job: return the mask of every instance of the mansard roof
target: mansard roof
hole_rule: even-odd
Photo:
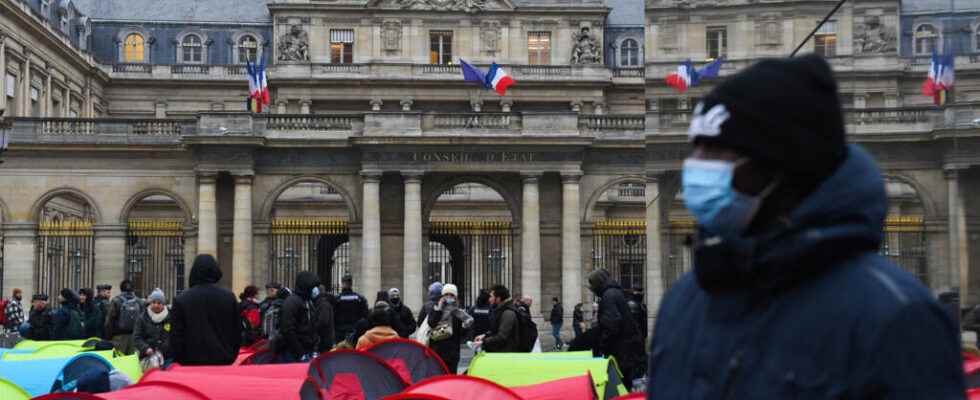
[[[73,0],[74,5],[85,14],[94,19],[105,20],[172,22],[212,22],[235,23],[266,23],[271,22],[271,17],[266,3],[275,0]]]

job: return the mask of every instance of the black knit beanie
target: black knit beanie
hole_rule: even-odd
[[[846,156],[845,130],[836,82],[830,67],[824,59],[814,54],[795,58],[763,60],[725,80],[713,89],[696,107],[689,133],[692,142],[709,143],[732,149],[779,172],[783,172],[799,182],[818,183],[834,172]]]

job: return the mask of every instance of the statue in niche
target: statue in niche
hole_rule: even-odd
[[[402,28],[400,21],[386,21],[383,23],[382,32],[383,48],[387,51],[397,51],[401,50]]]
[[[864,18],[864,22],[857,27],[854,40],[855,46],[861,53],[882,53],[891,52],[896,50],[896,38],[893,32],[890,31],[888,27],[882,24],[878,16],[868,16]]]
[[[278,51],[278,60],[288,62],[309,61],[308,43],[309,43],[308,35],[302,27],[298,25],[291,25],[289,33],[282,35],[279,40]]]
[[[589,27],[583,27],[580,32],[573,38],[575,43],[572,51],[571,64],[575,65],[580,64],[597,64],[601,62],[600,53],[600,47],[596,38],[591,33]]]

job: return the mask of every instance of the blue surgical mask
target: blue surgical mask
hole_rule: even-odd
[[[456,303],[456,299],[453,297],[448,297],[445,299],[445,303],[449,305],[452,305]]]
[[[314,299],[316,298],[320,295],[320,291],[319,287],[314,287],[311,292],[312,297],[310,297]]]
[[[733,184],[734,170],[741,162],[693,159],[689,158],[684,161],[682,175],[683,196],[686,206],[708,233],[730,239],[741,236],[751,222],[760,207],[762,200],[775,186],[775,181],[757,196],[746,195],[734,189]]]

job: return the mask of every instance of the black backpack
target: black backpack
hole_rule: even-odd
[[[279,331],[280,313],[283,302],[280,298],[272,301],[266,311],[262,314],[261,329],[261,336],[266,338],[270,341],[277,339],[279,335]]]
[[[140,299],[134,295],[127,297],[123,296],[119,309],[119,314],[116,326],[117,333],[131,333],[135,327],[135,323],[141,316],[143,309]]]
[[[517,329],[518,345],[517,352],[531,352],[538,338],[538,332],[537,327],[530,314],[520,307],[511,306],[510,309],[515,312]]]

